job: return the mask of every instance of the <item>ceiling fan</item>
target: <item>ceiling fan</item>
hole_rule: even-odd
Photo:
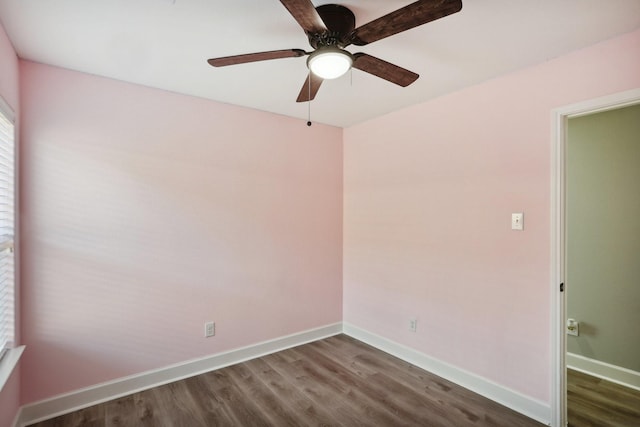
[[[460,11],[462,7],[462,0],[419,0],[355,29],[355,15],[347,7],[335,4],[328,4],[315,7],[310,0],[280,0],[285,7],[305,32],[314,51],[310,52],[300,49],[288,49],[238,55],[209,59],[208,63],[215,67],[219,67],[275,59],[308,56],[307,63],[310,72],[297,98],[297,102],[306,102],[314,99],[321,85],[324,80],[340,77],[352,67],[405,87],[417,80],[418,74],[365,53],[352,54],[344,49],[350,45],[363,46]]]

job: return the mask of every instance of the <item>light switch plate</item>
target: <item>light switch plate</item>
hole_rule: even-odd
[[[524,223],[523,225],[524,218],[524,214],[522,213],[512,213],[511,226],[512,230],[523,230],[523,229]]]

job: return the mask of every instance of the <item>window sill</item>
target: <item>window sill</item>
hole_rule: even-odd
[[[5,355],[0,360],[0,392],[4,387],[4,386],[8,380],[17,364],[24,350],[25,346],[20,346],[15,348],[9,349]]]

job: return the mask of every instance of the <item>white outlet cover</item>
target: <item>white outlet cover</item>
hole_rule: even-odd
[[[511,226],[512,230],[523,230],[524,226],[523,221],[524,223],[524,214],[522,213],[512,213]]]
[[[204,333],[205,337],[210,337],[215,336],[215,323],[213,322],[206,322],[205,325],[205,329]]]

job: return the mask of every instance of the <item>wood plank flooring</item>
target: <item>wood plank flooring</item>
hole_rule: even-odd
[[[118,399],[33,425],[37,427],[194,426],[412,426],[455,427],[501,426],[508,427],[538,427],[542,424],[383,352],[345,335],[332,337]]]
[[[618,385],[571,369],[567,369],[567,391],[568,419],[570,427],[640,427],[640,391]]]

